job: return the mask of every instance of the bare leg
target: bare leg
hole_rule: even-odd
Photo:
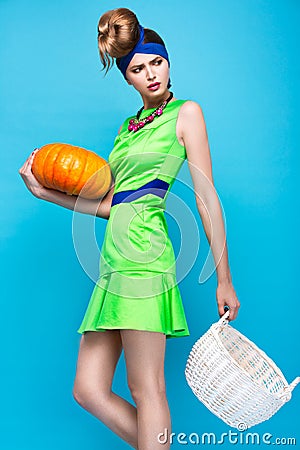
[[[73,393],[75,400],[85,409],[95,416],[115,433],[128,443],[137,450],[137,412],[135,407],[124,399],[112,392],[112,382],[116,366],[122,351],[122,343],[119,330],[108,330],[104,332],[87,332],[81,338],[75,379]]]
[[[133,398],[137,406],[138,446],[138,450],[166,450],[170,448],[169,438],[164,444],[164,441],[159,442],[158,435],[162,433],[167,429],[169,437],[171,432],[171,422],[170,413],[166,396],[164,373],[164,366],[165,346],[166,336],[162,333],[146,331],[130,330],[120,330],[126,363],[128,379],[128,384]]]

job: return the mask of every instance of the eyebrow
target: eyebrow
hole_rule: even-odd
[[[132,69],[137,67],[141,67],[145,65],[143,64],[139,64],[141,65],[134,65],[129,68]],[[150,61],[150,63],[155,61],[156,60],[160,58],[161,57],[158,57],[154,58],[154,59]]]

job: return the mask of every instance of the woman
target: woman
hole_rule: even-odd
[[[154,31],[142,28],[133,12],[125,8],[119,8],[102,14],[98,26],[98,44],[103,68],[109,67],[114,58],[127,83],[135,88],[142,97],[143,106],[137,115],[127,118],[122,125],[109,158],[114,184],[101,202],[81,199],[75,210],[108,219],[100,260],[100,275],[79,330],[81,337],[73,395],[80,405],[94,415],[134,448],[141,450],[170,448],[170,442],[160,443],[158,437],[166,428],[171,434],[171,419],[165,392],[164,361],[166,338],[185,336],[189,334],[175,273],[175,257],[167,232],[164,210],[166,197],[183,162],[187,158],[195,190],[196,202],[216,263],[218,283],[216,294],[219,314],[224,314],[224,306],[230,307],[229,321],[236,318],[239,302],[232,284],[228,260],[225,234],[220,205],[213,184],[210,154],[204,118],[200,107],[195,101],[175,99],[170,91],[169,60],[164,42]],[[19,171],[28,188],[35,196],[71,209],[75,208],[76,198],[41,186],[30,171],[34,152]],[[124,352],[129,386],[135,406],[111,391],[115,368],[123,348]]]

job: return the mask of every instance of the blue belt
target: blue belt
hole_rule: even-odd
[[[148,194],[153,194],[163,198],[170,184],[166,182],[157,178],[145,184],[137,189],[133,190],[129,190],[118,192],[113,195],[111,207],[117,204],[124,202],[130,202]]]

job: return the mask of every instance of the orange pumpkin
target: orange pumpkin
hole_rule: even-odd
[[[110,167],[106,160],[91,151],[73,145],[61,143],[53,143],[42,146],[35,154],[32,165],[32,171],[37,180],[45,187],[58,190],[66,193],[70,195],[79,195],[84,198],[94,199],[103,197],[108,191],[110,187],[112,178],[111,175]]]

